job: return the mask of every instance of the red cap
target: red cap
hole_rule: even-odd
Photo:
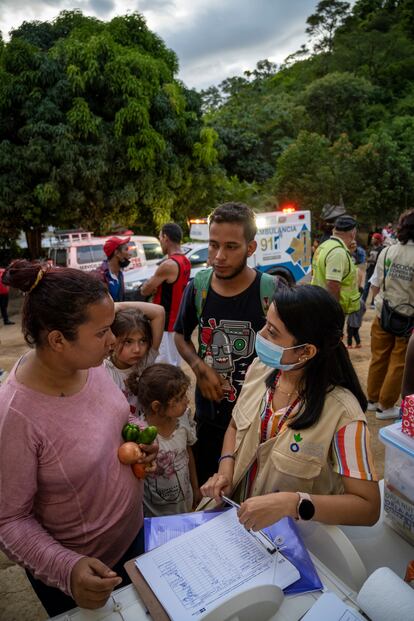
[[[130,237],[124,238],[114,237],[110,237],[105,243],[103,249],[107,257],[110,257],[115,251],[118,247],[129,242],[130,241]]]
[[[377,240],[378,241],[382,242],[383,240],[383,236],[379,233],[373,233],[372,238]]]

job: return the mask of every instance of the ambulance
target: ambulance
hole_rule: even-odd
[[[289,283],[310,282],[311,274],[311,211],[300,211],[290,206],[278,211],[256,213],[257,234],[255,238],[257,245],[256,251],[248,260],[249,265],[263,272],[283,276]],[[208,241],[208,220],[203,218],[189,220],[191,240],[199,242]]]

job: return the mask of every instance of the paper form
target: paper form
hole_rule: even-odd
[[[187,621],[201,618],[228,598],[253,586],[276,584],[283,589],[300,578],[300,574],[292,564],[280,554],[272,555],[239,523],[235,509],[231,509],[195,529],[180,536],[136,559],[136,564],[163,606],[173,621]]]
[[[356,609],[350,607],[341,600],[336,594],[327,592],[323,594],[306,614],[302,617],[302,621],[320,621],[324,619],[329,619],[329,621],[364,621],[364,618],[358,613]]]

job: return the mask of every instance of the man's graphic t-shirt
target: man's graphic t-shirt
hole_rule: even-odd
[[[199,324],[200,338],[199,355],[205,362],[221,375],[225,382],[225,396],[218,404],[204,398],[196,387],[196,420],[207,422],[222,429],[227,428],[235,402],[241,389],[247,369],[255,357],[255,334],[263,327],[265,320],[260,295],[260,282],[261,274],[257,273],[255,280],[246,290],[236,296],[226,297],[218,295],[210,285],[199,323],[194,299],[194,284],[190,283],[185,292],[175,326],[175,331],[183,335],[186,340],[190,340],[194,328]]]

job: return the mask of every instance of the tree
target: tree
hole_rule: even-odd
[[[104,23],[75,11],[63,13],[47,27],[41,23],[25,24],[14,32],[0,59],[0,213],[3,227],[7,227],[11,213],[15,224],[26,231],[33,255],[39,255],[40,232],[48,225],[82,226],[101,233],[108,231],[115,221],[131,226],[138,220],[153,229],[172,217],[182,222],[203,188],[190,192],[195,177],[208,184],[209,175],[213,174],[217,155],[214,130],[203,127],[201,116],[201,98],[174,78],[179,66],[175,54],[165,46],[161,39],[148,29],[142,16],[136,13]]]
[[[303,99],[310,118],[311,129],[327,136],[331,141],[344,132],[353,133],[363,130],[365,126],[365,120],[364,113],[368,103],[373,94],[373,88],[369,81],[346,72],[334,72],[314,81],[306,88]]]
[[[328,54],[332,53],[335,33],[338,28],[350,14],[350,3],[339,0],[319,0],[315,13],[308,17],[306,21],[308,25],[306,32],[312,39],[316,39],[314,46],[314,52],[318,53],[323,52]]]

